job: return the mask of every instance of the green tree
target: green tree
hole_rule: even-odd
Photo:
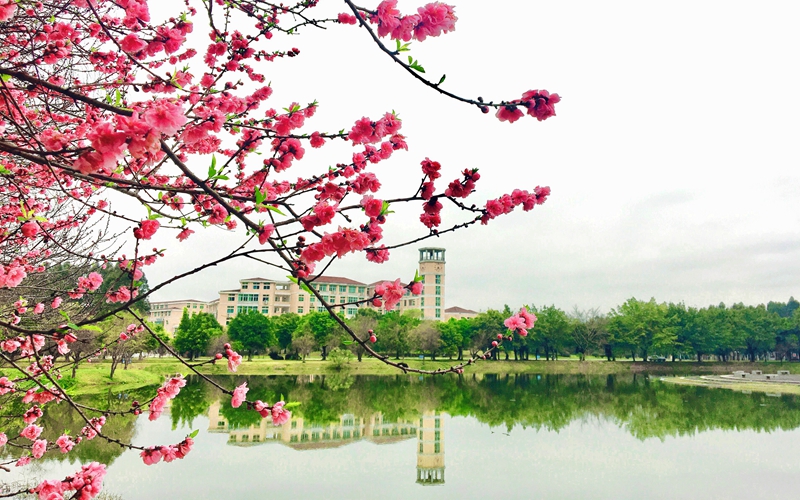
[[[278,345],[278,341],[273,329],[272,321],[266,316],[257,311],[252,310],[248,310],[240,313],[229,323],[227,332],[231,340],[239,342],[248,354],[248,361],[252,361],[252,358],[255,353],[266,351],[269,347]]]
[[[666,319],[667,306],[663,304],[657,304],[654,298],[647,302],[632,298],[610,313],[609,331],[617,345],[628,350],[631,354],[634,362],[637,350],[646,362],[648,355],[654,351],[659,352],[669,352],[674,344],[677,337],[673,330],[669,328]]]
[[[565,312],[553,305],[541,308],[529,307],[537,317],[534,329],[528,335],[533,335],[532,339],[537,348],[537,353],[540,346],[543,349],[546,359],[557,359],[558,352],[563,348],[570,337],[571,331],[569,318]]]
[[[376,310],[367,308],[359,308],[355,316],[348,321],[349,326],[359,339],[366,341],[369,337],[369,331],[373,329],[373,333],[377,327],[380,315]],[[356,354],[358,361],[361,362],[363,356],[366,352],[365,348],[360,343],[354,342],[349,347],[352,352]]]
[[[378,338],[377,349],[383,352],[394,353],[397,359],[409,352],[410,346],[410,331],[420,323],[420,312],[417,310],[406,310],[402,314],[396,311],[392,311],[382,315],[378,321],[378,325],[375,330]]]
[[[273,324],[273,330],[277,338],[278,345],[281,350],[285,350],[288,349],[292,342],[292,335],[297,328],[301,318],[298,314],[292,313],[286,313],[271,319]]]
[[[212,338],[221,335],[223,331],[222,327],[213,315],[203,312],[189,315],[188,310],[184,309],[183,315],[175,333],[175,337],[173,343],[177,351],[188,354],[190,361],[200,355],[205,353]]]

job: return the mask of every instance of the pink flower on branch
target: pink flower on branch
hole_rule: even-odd
[[[232,408],[239,408],[246,398],[246,395],[249,390],[245,381],[244,383],[237,387],[233,392],[231,403]]]

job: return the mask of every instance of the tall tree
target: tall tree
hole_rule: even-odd
[[[264,352],[272,346],[277,346],[278,342],[273,327],[272,321],[266,316],[257,311],[252,310],[248,310],[237,314],[228,326],[228,335],[232,341],[236,341],[240,343],[243,348],[248,354],[248,360],[251,361],[254,354],[260,352]]]
[[[222,326],[218,323],[215,317],[209,313],[201,312],[190,316],[185,308],[182,318],[175,333],[174,343],[175,349],[179,352],[187,354],[191,361],[198,356],[206,353],[210,340],[214,337],[221,335],[223,332]]]

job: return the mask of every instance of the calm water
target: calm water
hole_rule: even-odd
[[[675,386],[642,377],[523,376],[453,377],[248,377],[249,398],[273,401],[282,394],[301,404],[290,423],[276,429],[253,412],[230,409],[229,400],[220,401],[210,387],[193,379],[158,422],[143,418],[111,419],[108,429],[141,445],[176,443],[194,429],[199,429],[195,448],[185,460],[145,467],[138,455],[95,440],[73,452],[81,460],[99,459],[111,464],[104,489],[122,499],[157,498],[326,498],[541,498],[656,499],[695,498],[756,499],[793,498],[800,487],[800,400],[794,397]],[[59,456],[15,471],[11,479],[23,481],[68,474],[79,467]],[[53,407],[44,424],[49,429],[71,429],[74,435],[81,425],[65,408]],[[96,397],[91,403],[123,408],[140,393]],[[245,378],[219,379],[232,386]]]

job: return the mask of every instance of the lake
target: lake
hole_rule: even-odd
[[[199,430],[194,449],[185,459],[146,467],[135,452],[95,440],[81,445],[65,457],[49,453],[43,460],[9,474],[11,481],[37,481],[43,477],[63,477],[79,468],[78,461],[100,460],[110,464],[103,488],[113,498],[299,498],[525,498],[670,499],[681,498],[770,499],[794,496],[800,487],[800,401],[796,396],[741,392],[672,385],[645,376],[493,375],[427,377],[409,376],[335,376],[218,377],[218,381],[231,387],[246,379],[251,389],[248,398],[273,402],[281,396],[301,403],[288,424],[277,428],[252,411],[231,408],[229,398],[220,399],[209,385],[193,378],[158,421],[150,422],[146,416],[111,418],[105,430],[139,445],[174,444],[194,429]],[[43,421],[48,439],[54,439],[65,427],[76,434],[82,425],[65,405],[49,406]],[[144,400],[147,390],[123,394],[108,393],[85,402],[110,408],[127,408],[135,397]]]

